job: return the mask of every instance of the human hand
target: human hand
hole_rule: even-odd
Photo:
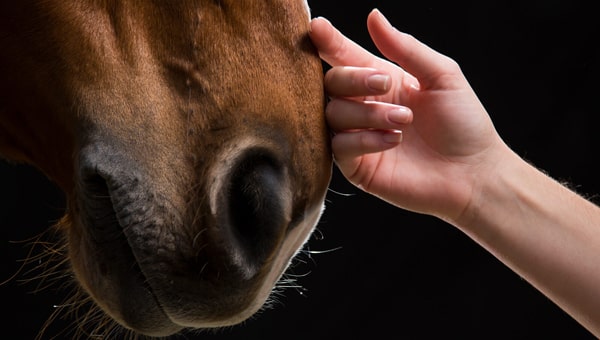
[[[367,25],[372,39],[384,56],[395,63],[376,57],[345,37],[324,19],[313,19],[310,36],[322,59],[333,67],[325,75],[325,88],[331,98],[326,110],[326,117],[333,134],[332,147],[336,163],[348,180],[366,191],[402,208],[439,217],[457,227],[543,293],[597,336],[600,332],[600,296],[599,292],[600,274],[596,260],[600,243],[600,208],[544,174],[515,154],[499,137],[488,115],[455,62],[431,49],[410,36],[394,29],[376,9],[368,16]]]
[[[488,115],[455,62],[451,59],[436,52],[412,37],[393,28],[379,11],[375,10],[368,16],[367,25],[376,47],[393,63],[375,56],[344,36],[325,19],[319,18],[313,20],[310,35],[322,59],[333,67],[325,74],[325,87],[332,100],[327,104],[326,117],[333,133],[332,146],[336,163],[348,180],[364,190],[400,207],[413,211],[430,214],[449,220],[456,220],[468,206],[477,183],[510,153],[496,132]]]

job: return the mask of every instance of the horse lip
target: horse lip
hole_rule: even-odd
[[[85,178],[81,186],[82,190],[81,206],[85,221],[88,226],[87,230],[92,238],[98,243],[111,242],[123,237],[123,233],[122,226],[116,215],[109,188],[103,177],[98,174]]]
[[[183,328],[173,322],[163,308],[152,287],[149,283],[135,255],[124,229],[129,225],[132,213],[123,208],[131,205],[130,197],[123,197],[124,192],[135,191],[138,181],[134,178],[130,178],[127,184],[120,183],[111,176],[103,172],[96,166],[82,168],[79,186],[80,198],[80,216],[85,232],[96,249],[96,261],[105,263],[104,267],[105,275],[109,275],[108,280],[118,282],[117,288],[122,289],[130,288],[131,295],[145,296],[143,304],[152,305],[154,324],[145,325],[145,320],[136,320],[136,310],[134,301],[121,301],[115,305],[118,310],[104,310],[114,318],[113,312],[119,314],[118,319],[129,327],[141,333],[160,336],[171,334]],[[92,288],[92,295],[97,294]],[[131,289],[136,290],[134,294]]]

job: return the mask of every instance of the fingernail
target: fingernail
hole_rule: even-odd
[[[373,11],[374,12],[383,20],[384,24],[388,26],[390,28],[394,28],[392,24],[391,24],[387,18],[378,8],[374,8]]]
[[[399,107],[394,109],[393,109],[388,112],[388,118],[392,123],[401,124],[405,124],[409,123],[410,115],[411,114],[410,109],[409,109],[405,107]]]
[[[398,130],[394,130],[394,131],[385,132],[382,137],[384,141],[385,142],[391,144],[397,144],[401,143],[403,139],[403,135],[402,131]]]
[[[398,29],[392,25],[385,15],[378,9],[376,7],[372,12],[376,13],[380,18],[383,22],[383,24],[387,26],[387,28],[396,31],[398,31]]]
[[[369,88],[378,92],[382,91],[386,93],[389,89],[389,85],[391,77],[389,75],[383,74],[376,74],[369,76],[367,79],[367,85]]]
[[[315,17],[313,20],[321,20],[329,24],[331,24],[331,23],[327,18],[320,16]]]

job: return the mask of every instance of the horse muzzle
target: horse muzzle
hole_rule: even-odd
[[[146,168],[105,142],[88,145],[79,152],[79,178],[73,219],[80,227],[80,232],[72,233],[70,245],[75,272],[84,287],[104,311],[124,326],[143,334],[158,336],[171,334],[185,327],[206,328],[232,325],[245,320],[262,306],[276,282],[311,233],[320,216],[322,206],[306,206],[307,199],[297,196],[285,149],[272,143],[262,143],[254,140],[224,148],[210,169],[201,172],[209,175],[204,181],[190,180],[188,186],[165,192],[158,189],[164,187]]]

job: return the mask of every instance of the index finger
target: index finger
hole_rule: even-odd
[[[322,59],[332,66],[344,66],[348,65],[364,67],[381,67],[381,60],[345,36],[338,30],[325,18],[319,17],[311,20],[311,30],[309,34]]]
[[[322,59],[333,67],[340,66],[352,66],[378,69],[387,73],[393,77],[397,76],[401,81],[397,81],[398,90],[405,88],[419,88],[419,82],[414,76],[406,72],[399,66],[387,60],[377,57],[356,43],[345,36],[338,30],[325,18],[320,17],[311,20],[311,30],[309,34]]]

